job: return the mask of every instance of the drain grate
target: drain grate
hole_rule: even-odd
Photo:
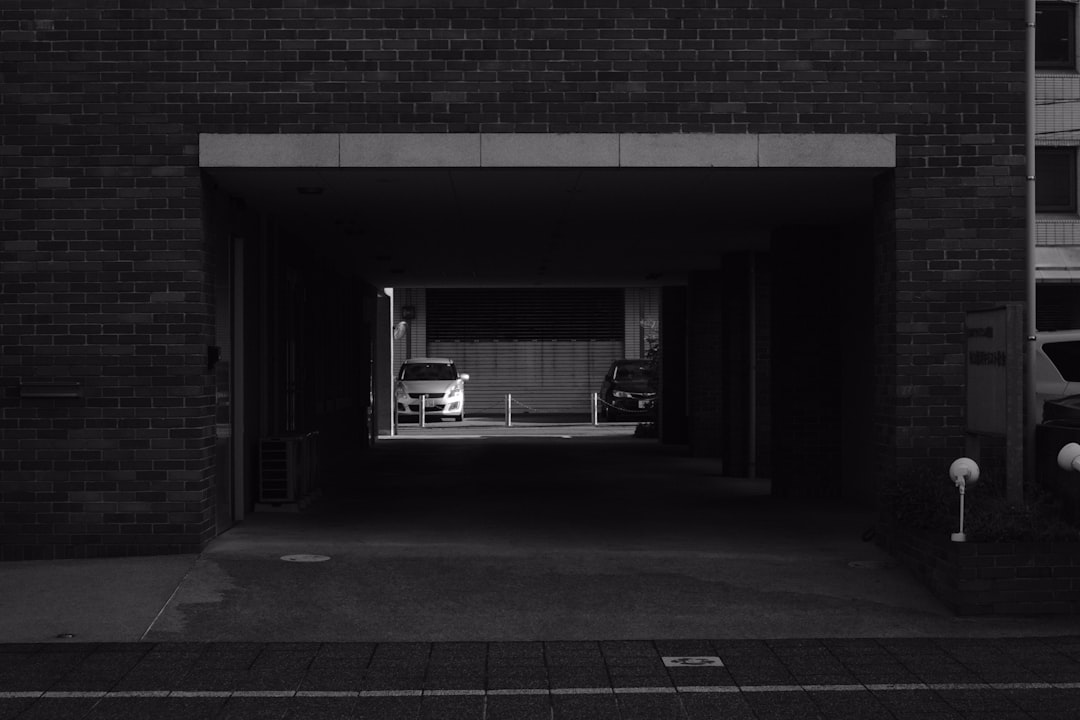
[[[330,560],[330,557],[325,555],[311,554],[291,554],[280,557],[280,559],[287,562],[306,563],[324,562]]]

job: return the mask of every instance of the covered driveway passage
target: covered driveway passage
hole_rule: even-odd
[[[717,459],[688,457],[682,450],[624,437],[526,437],[450,438],[412,433],[378,443],[351,476],[342,475],[325,499],[300,513],[259,513],[209,544],[145,638],[154,641],[184,640],[245,641],[270,635],[283,641],[433,641],[727,637],[862,637],[904,634],[952,635],[967,629],[911,575],[863,537],[873,514],[829,501],[770,499],[767,483],[722,477]]]
[[[243,323],[243,361],[235,357],[231,381],[244,393],[226,392],[234,424],[234,515],[254,506],[258,440],[268,435],[318,430],[324,458],[370,433],[333,431],[369,412],[374,430],[389,433],[392,413],[393,327],[397,321],[390,298],[395,288],[657,288],[660,300],[660,441],[693,456],[718,458],[726,475],[770,477],[776,496],[872,497],[857,469],[872,455],[874,222],[887,224],[895,139],[886,135],[713,135],[327,134],[321,135],[203,135],[199,146],[213,239],[233,246],[233,262],[245,277],[231,321]],[[836,357],[817,351],[822,341],[836,344]],[[785,453],[774,453],[777,436],[784,438]]]

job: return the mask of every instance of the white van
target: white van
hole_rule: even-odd
[[[1037,332],[1035,343],[1035,390],[1038,408],[1038,422],[1042,422],[1043,404],[1047,401],[1080,394],[1080,330]]]

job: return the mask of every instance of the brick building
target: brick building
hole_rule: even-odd
[[[906,463],[955,457],[963,447],[964,311],[1025,298],[1023,6],[1013,1],[749,0],[716,3],[276,0],[10,0],[0,5],[0,284],[0,529],[4,559],[195,551],[254,506],[260,439],[318,431],[321,455],[350,452],[364,435],[369,396],[381,422],[388,411],[392,310],[383,288],[656,287],[663,350],[661,440],[723,457],[731,473],[767,467],[776,495],[873,499],[875,483]]]

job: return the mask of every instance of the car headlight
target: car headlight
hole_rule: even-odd
[[[459,380],[459,382],[453,385],[447,390],[445,394],[447,398],[453,398],[461,395],[463,391],[463,387]]]
[[[629,393],[624,391],[619,390],[615,390],[613,393],[613,397],[618,398],[630,398],[633,396]]]
[[[398,400],[409,400],[409,395],[404,386],[400,384],[396,386],[396,396]]]

